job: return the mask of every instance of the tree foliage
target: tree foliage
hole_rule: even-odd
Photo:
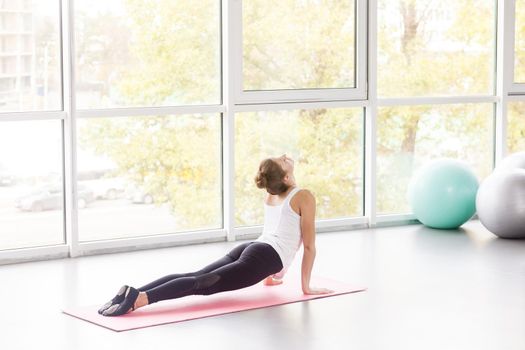
[[[362,215],[363,171],[363,161],[362,157],[363,145],[363,118],[361,109],[332,109],[323,110],[247,113],[240,114],[236,119],[236,185],[235,189],[236,199],[236,220],[239,225],[248,225],[262,222],[263,214],[261,203],[263,196],[262,191],[256,188],[253,181],[260,161],[268,156],[286,153],[294,157],[296,163],[296,179],[301,186],[309,189],[317,196],[318,218],[334,218]]]
[[[442,96],[490,94],[493,88],[494,26],[495,14],[494,1],[464,0],[453,2],[402,0],[379,0],[378,71],[380,97]],[[242,113],[235,115],[235,178],[236,224],[241,225],[259,224],[262,220],[261,203],[263,191],[256,189],[253,181],[260,159],[287,153],[296,159],[297,177],[301,186],[311,189],[317,196],[319,219],[362,215],[363,198],[363,110],[357,109],[327,109]],[[118,165],[120,172],[151,192],[158,203],[168,203],[185,228],[199,228],[217,225],[220,217],[220,129],[218,116],[153,116],[142,118],[93,120],[80,134],[84,145],[111,157]],[[354,86],[354,26],[353,1],[333,0],[303,0],[275,1],[251,0],[243,2],[243,76],[246,89],[286,89],[350,87]],[[118,84],[118,93],[131,105],[214,103],[219,96],[218,33],[217,1],[160,1],[126,0],[126,8],[131,36],[128,59],[136,62],[135,69],[124,73]],[[378,203],[380,212],[393,213],[408,210],[404,197],[410,173],[425,160],[444,156],[465,160],[482,178],[490,171],[492,146],[492,104],[460,104],[440,106],[382,107],[378,117]]]
[[[156,203],[169,203],[180,229],[204,228],[220,226],[221,199],[220,194],[220,121],[217,115],[207,116],[170,116],[119,118],[90,120],[82,130],[80,140],[82,144],[93,146],[95,152],[108,156],[116,163],[119,175],[137,186],[137,191],[152,195]]]
[[[244,89],[249,90],[325,88],[345,88],[355,86],[354,77],[355,26],[354,13],[354,5],[352,1],[329,0],[307,1],[252,0],[243,2],[243,67]]]
[[[508,130],[507,128],[508,152],[514,152],[525,150],[525,104],[522,102],[512,102],[508,104]],[[525,7],[523,1],[516,1],[516,9],[515,48],[514,81],[524,83],[525,81]]]
[[[381,0],[379,4],[378,51],[378,94],[384,97],[453,96],[491,94],[493,87],[495,1],[467,0],[448,2],[404,0],[391,1]],[[473,167],[480,179],[488,174],[492,160],[492,143],[490,138],[478,136],[491,134],[493,111],[490,105],[462,105],[440,106],[421,105],[410,107],[381,107],[378,120],[378,213],[410,212],[406,198],[406,189],[412,173],[422,163],[433,158],[448,157],[464,161]]]

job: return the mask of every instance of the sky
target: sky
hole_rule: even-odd
[[[43,175],[62,172],[62,129],[60,120],[47,120],[43,121],[36,121],[4,122],[0,123],[0,169],[6,170],[9,174],[22,177]],[[78,147],[77,158],[77,167],[79,172],[91,170],[107,170],[115,167],[114,163],[108,158],[99,156]]]
[[[53,172],[61,172],[62,151],[61,140],[61,121],[57,120],[48,120],[44,121],[37,121],[3,122],[0,125],[0,164],[7,169],[10,174],[23,176],[40,175],[44,175]]]

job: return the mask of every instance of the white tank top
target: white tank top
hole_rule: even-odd
[[[266,243],[272,246],[276,251],[282,260],[283,268],[281,276],[285,273],[287,268],[291,265],[296,253],[300,247],[302,240],[300,225],[300,216],[291,208],[290,203],[291,199],[300,189],[296,187],[291,191],[280,205],[274,206],[264,204],[265,215],[264,216],[264,226],[262,235],[255,241]]]

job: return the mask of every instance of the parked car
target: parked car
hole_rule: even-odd
[[[130,200],[132,203],[137,204],[151,204],[154,202],[154,198],[152,194],[151,194],[147,191],[143,189],[138,187],[137,185],[132,184],[127,187],[125,192],[126,194],[126,198]]]
[[[54,186],[45,186],[35,191],[16,200],[15,205],[17,208],[23,211],[30,211],[37,212],[45,210],[52,210],[61,209],[63,206],[63,191],[61,186],[52,185]],[[94,194],[92,190],[85,186],[78,184],[78,208],[81,209],[85,208],[88,204],[94,201]]]
[[[104,199],[113,200],[123,196],[125,192],[126,184],[125,180],[121,178],[99,178],[97,179],[87,180],[83,181],[79,181],[79,183],[88,187],[93,190],[95,199]]]
[[[140,190],[137,190],[131,194],[131,199],[132,203],[137,204],[151,204],[155,201],[153,197],[150,193],[144,192]]]

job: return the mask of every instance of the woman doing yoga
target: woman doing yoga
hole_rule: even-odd
[[[315,244],[315,197],[307,190],[298,188],[294,176],[294,161],[285,155],[279,157],[266,159],[261,162],[255,181],[258,188],[264,188],[268,193],[264,205],[265,212],[263,233],[257,240],[236,246],[226,256],[196,272],[168,275],[137,289],[123,285],[115,297],[97,311],[104,316],[118,316],[156,302],[192,295],[207,295],[244,288],[255,284],[263,280],[265,285],[280,285],[285,272],[292,262],[302,242],[304,249],[301,278],[303,294],[323,294],[332,292],[327,289],[310,287],[311,273],[316,253]]]

